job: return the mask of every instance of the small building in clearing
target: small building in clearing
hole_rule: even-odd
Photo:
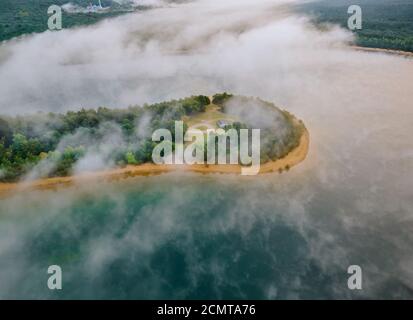
[[[218,120],[216,124],[217,124],[218,128],[221,128],[222,129],[226,127],[227,126],[232,124],[232,122],[227,120]]]

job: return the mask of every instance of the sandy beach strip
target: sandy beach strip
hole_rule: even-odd
[[[407,57],[409,58],[413,58],[413,52],[397,50],[390,49],[376,48],[365,47],[357,46],[351,46],[351,48],[355,49],[355,50],[367,52],[378,53],[384,53],[392,55],[397,55]]]
[[[21,192],[29,190],[46,190],[55,189],[59,187],[73,185],[77,183],[86,183],[94,181],[114,181],[133,177],[157,175],[170,172],[191,172],[203,174],[233,174],[241,175],[241,165],[160,165],[149,163],[140,165],[131,165],[121,168],[117,168],[103,171],[79,174],[74,176],[46,178],[28,182],[12,183],[0,183],[0,196],[4,196],[12,193]],[[283,158],[276,161],[264,163],[260,168],[259,174],[265,174],[283,171],[291,168],[299,164],[306,158],[309,148],[309,132],[305,129],[300,140],[300,144]]]

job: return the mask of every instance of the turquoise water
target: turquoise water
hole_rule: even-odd
[[[280,18],[280,11],[269,9],[267,3],[251,5],[244,1],[225,1],[216,6],[194,5],[123,16],[89,28],[46,33],[1,46],[1,70],[9,76],[0,88],[1,114],[59,111],[91,106],[127,106],[224,91],[260,97],[285,108],[304,121],[311,135],[309,158],[286,174],[250,178],[177,174],[135,179],[112,184],[83,185],[61,190],[17,195],[0,201],[0,298],[108,298],[112,299],[201,298],[258,298],[262,299],[343,298],[413,298],[413,192],[412,85],[413,65],[410,59],[341,49],[350,38],[334,28],[329,32],[320,33],[299,16]],[[54,263],[63,268],[63,290],[50,292],[47,287],[47,268]],[[347,286],[347,267],[358,264],[363,270],[363,291],[350,291]]]
[[[0,216],[0,298],[150,299],[217,299],[284,299],[315,298],[412,297],[411,292],[396,279],[381,282],[381,276],[375,266],[378,261],[385,267],[386,263],[374,249],[386,250],[378,235],[372,234],[366,247],[365,238],[369,235],[359,230],[346,230],[340,217],[333,214],[336,208],[347,201],[344,197],[335,199],[328,191],[312,187],[310,193],[308,188],[316,179],[307,168],[298,168],[288,174],[249,178],[222,176],[205,176],[174,174],[162,176],[137,178],[122,182],[81,186],[56,191],[37,192],[2,200]],[[356,262],[365,266],[365,283],[372,283],[362,292],[349,291],[347,287],[347,266]],[[51,292],[47,287],[47,267],[54,264],[61,266],[63,273],[63,290]],[[392,270],[388,265],[383,274]]]
[[[408,100],[404,99],[406,105],[385,108],[380,104],[374,104],[375,108],[352,110],[326,107],[318,113],[308,109],[304,117],[310,133],[310,151],[307,159],[287,173],[250,177],[219,175],[193,175],[180,172],[160,176],[136,178],[114,183],[84,184],[55,191],[26,193],[0,200],[0,298],[156,299],[161,298],[181,299],[220,298],[290,299],[413,298],[412,174],[413,170],[411,129],[412,113],[407,112]],[[47,267],[56,264],[63,268],[63,288],[60,292],[47,289]],[[359,265],[362,269],[362,291],[350,291],[347,285],[349,265]]]

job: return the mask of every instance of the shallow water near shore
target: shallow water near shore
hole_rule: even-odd
[[[245,1],[208,1],[216,7],[208,7],[204,1],[198,6],[190,4],[181,11],[164,9],[148,15],[126,17],[103,24],[80,35],[89,55],[97,57],[91,61],[85,60],[80,73],[78,64],[62,66],[62,62],[74,60],[70,44],[77,42],[80,33],[67,31],[42,35],[10,46],[17,54],[0,67],[9,75],[8,83],[1,90],[2,112],[13,114],[32,110],[57,111],[87,105],[124,105],[157,101],[199,93],[205,94],[225,91],[260,97],[286,109],[304,121],[312,139],[307,159],[287,173],[248,177],[178,173],[99,184],[82,183],[68,188],[17,194],[0,200],[0,298],[107,299],[254,298],[258,299],[349,298],[413,298],[413,63],[411,59],[354,50],[343,45],[351,36],[342,29],[321,33],[299,17],[283,18],[264,0],[262,5]],[[63,291],[47,290],[47,267],[56,264],[63,269]],[[347,268],[358,264],[363,270],[363,290],[349,291]],[[139,44],[149,33],[160,48],[141,51]],[[180,30],[197,30],[205,32],[187,32],[182,38]],[[240,32],[239,21],[248,21]],[[32,49],[50,47],[48,51],[36,50]],[[37,80],[29,81],[22,83],[21,78]],[[165,39],[165,29],[171,32]]]
[[[379,225],[361,228],[369,219],[356,220],[349,212],[359,210],[352,203],[359,192],[340,187],[328,191],[313,172],[312,161],[286,174],[247,178],[218,175],[202,176],[178,173],[152,177],[140,177],[98,186],[91,184],[54,191],[34,192],[1,201],[0,214],[0,262],[1,298],[97,298],[116,299],[201,298],[268,299],[378,297],[413,297],[408,285],[397,278],[393,257],[402,252],[384,238],[401,237],[410,227],[399,221],[385,217]],[[365,291],[351,292],[347,287],[347,267],[354,263],[363,265],[365,272]],[[47,267],[55,263],[63,268],[63,290],[58,292],[47,290]]]

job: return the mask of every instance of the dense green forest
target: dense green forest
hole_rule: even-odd
[[[74,166],[93,150],[105,158],[105,165],[119,166],[140,164],[152,161],[152,152],[157,143],[151,140],[153,131],[160,128],[165,128],[174,133],[175,121],[198,114],[205,111],[210,102],[209,98],[205,96],[193,96],[184,99],[141,106],[132,106],[126,109],[110,109],[103,107],[88,110],[82,109],[75,112],[71,111],[64,114],[46,113],[12,117],[0,117],[0,181],[6,182],[15,181],[35,169],[37,177],[65,176],[71,174]],[[301,122],[297,123],[288,112],[279,110],[272,104],[258,99],[239,97],[237,103],[254,101],[254,104],[282,117],[282,132],[276,127],[261,128],[261,158],[262,162],[281,158],[298,145],[304,127]],[[224,107],[226,102],[233,95],[223,94],[214,96],[214,101]],[[224,129],[234,128],[238,131],[242,128],[251,128],[249,123],[234,122]],[[188,130],[185,125],[184,131]]]
[[[363,8],[363,29],[356,31],[356,44],[362,46],[413,51],[413,1],[409,0],[360,0],[356,3],[351,0],[318,0],[296,5],[297,12],[311,15],[317,24],[322,25],[329,23],[338,24],[346,28],[348,16],[347,10],[350,5],[357,4]],[[51,4],[63,5],[69,2],[84,8],[91,3],[97,4],[97,1],[87,0],[1,0],[0,23],[0,41],[7,40],[18,36],[47,30],[47,9]],[[93,24],[103,19],[120,15],[131,11],[148,9],[148,6],[133,6],[126,4],[121,5],[111,0],[101,0],[104,7],[110,7],[110,10],[104,12],[74,13],[63,12],[63,28],[69,28],[80,25],[88,25]]]
[[[249,114],[254,113],[259,114],[261,118],[265,118],[270,121],[263,121],[268,123],[267,124],[254,121],[253,117],[245,117],[241,116],[242,123],[235,123],[224,128],[227,129],[235,128],[238,132],[240,128],[260,128],[261,140],[260,151],[261,163],[264,163],[282,158],[299,145],[301,137],[305,128],[304,123],[300,120],[296,120],[292,114],[285,110],[281,110],[272,103],[256,98],[241,96],[234,96],[231,94],[223,93],[214,95],[212,103],[221,107],[223,112],[229,114],[233,112],[228,106],[227,102],[231,100],[233,105],[237,105],[238,108],[244,106],[245,112]],[[248,110],[253,107],[254,111]]]
[[[363,23],[362,30],[356,30],[356,44],[360,46],[409,51],[413,52],[413,0],[360,0],[355,2],[351,0],[319,0],[296,6],[297,11],[303,13],[311,15],[317,25],[323,26],[327,23],[338,24],[347,29],[347,22],[349,15],[347,12],[348,6],[356,4],[362,8],[363,18]]]
[[[158,128],[170,129],[173,133],[174,121],[191,114],[204,111],[209,102],[209,97],[197,96],[185,99],[142,106],[134,106],[127,109],[110,109],[101,107],[96,110],[92,109],[65,113],[67,114],[39,113],[34,115],[0,118],[0,181],[14,181],[31,170],[37,164],[42,160],[48,161],[53,164],[52,168],[46,168],[48,176],[64,176],[70,174],[73,165],[86,154],[86,148],[94,145],[117,144],[113,152],[107,155],[116,165],[133,164],[148,162],[152,160],[152,151],[155,145],[151,140],[151,136],[144,133],[137,135],[136,128],[139,122],[149,133]],[[117,141],[110,141],[112,136],[121,136]],[[150,119],[149,123],[145,124],[144,117]],[[69,141],[61,145],[65,138]],[[122,132],[117,132],[118,128]]]
[[[48,19],[47,10],[51,5],[57,5],[61,6],[70,2],[71,3],[85,8],[91,3],[95,4],[99,3],[95,0],[39,0],[1,0],[0,21],[0,41],[7,40],[24,34],[37,33],[42,32],[47,30],[47,23]],[[80,25],[88,25],[93,24],[105,18],[117,16],[134,10],[144,10],[148,8],[147,6],[133,7],[129,5],[122,5],[110,0],[101,0],[102,7],[109,7],[111,9],[103,12],[75,13],[69,13],[62,10],[62,20],[63,28],[69,28]]]

